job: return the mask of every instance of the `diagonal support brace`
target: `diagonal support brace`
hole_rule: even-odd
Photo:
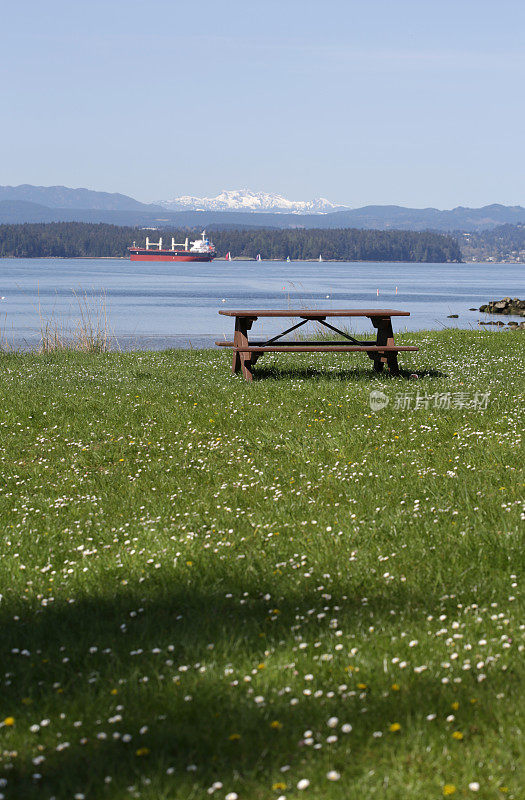
[[[268,346],[287,334],[295,330],[308,322],[307,318],[302,320],[302,321],[286,330],[276,336],[265,342],[263,346]]]
[[[316,321],[335,332],[339,333],[346,339],[352,342],[357,345],[362,344],[362,343],[358,341],[354,338],[332,325],[326,322],[326,320],[321,318]]]

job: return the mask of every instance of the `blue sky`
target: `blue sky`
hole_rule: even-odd
[[[321,196],[356,207],[370,203],[446,207],[492,203],[525,204],[525,80],[525,3],[520,0],[231,0],[189,2],[178,0],[47,0],[5,0],[0,61],[0,184],[59,184],[126,193],[146,202],[184,194],[213,195],[224,189],[243,188],[281,193],[294,200]]]

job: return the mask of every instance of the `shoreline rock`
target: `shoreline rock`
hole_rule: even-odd
[[[478,325],[483,326],[490,326],[505,327],[511,330],[525,330],[525,320],[520,322],[512,321],[506,324],[500,320],[496,321],[482,321],[478,321]]]
[[[487,304],[480,306],[479,311],[487,313],[509,315],[525,316],[525,300],[521,300],[517,298],[506,297],[499,301],[491,301]]]

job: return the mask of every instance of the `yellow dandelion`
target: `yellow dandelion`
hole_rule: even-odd
[[[393,685],[392,683],[391,689],[394,691],[398,691],[400,690],[400,686],[396,683],[394,683]]]
[[[112,688],[114,689],[111,689],[110,694],[112,695],[116,695],[118,694],[118,690],[116,688]]]
[[[9,726],[7,727],[13,726],[15,721],[13,716],[7,716],[3,721],[4,726]]]
[[[282,782],[277,782],[272,785],[272,790],[276,791],[279,790],[285,790],[286,788],[286,783]]]
[[[445,784],[443,787],[443,794],[444,796],[448,796],[453,794],[456,792],[456,788],[454,784]]]
[[[455,731],[452,733],[452,737],[456,740],[462,740],[463,738],[463,733],[459,731]]]
[[[367,688],[367,684],[363,683],[358,683],[356,687],[363,690]]]
[[[389,727],[390,732],[398,732],[401,728],[401,727],[400,723],[396,722],[394,723],[392,723]]]
[[[456,701],[451,704],[451,708],[454,710],[458,710],[459,706],[459,702]]]
[[[282,728],[282,723],[276,720],[275,720],[270,723],[271,728],[275,729],[279,729]]]
[[[261,670],[265,669],[266,665],[264,663],[260,663],[257,668],[259,669],[257,670]]]
[[[141,747],[136,750],[136,755],[139,756],[143,756],[148,755],[150,751],[149,748],[145,747]]]
[[[231,741],[235,741],[240,739],[241,737],[239,733],[233,733],[229,736],[229,740]]]

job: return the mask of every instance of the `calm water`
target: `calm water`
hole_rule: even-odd
[[[461,264],[352,263],[214,262],[207,264],[132,263],[128,260],[64,259],[0,259],[0,332],[11,344],[31,346],[38,342],[40,326],[39,307],[43,318],[73,324],[80,314],[72,291],[88,293],[94,306],[105,292],[111,330],[123,347],[149,348],[203,346],[216,338],[231,337],[234,320],[217,314],[220,308],[286,308],[301,307],[324,308],[390,308],[408,310],[412,316],[393,322],[396,330],[450,327],[477,328],[478,320],[489,316],[468,310],[504,296],[523,297],[525,293],[525,266],[506,264]],[[257,321],[254,331],[274,332],[282,328],[277,320]],[[353,320],[352,330],[371,330],[369,320]],[[448,319],[448,314],[459,314],[458,319]]]

